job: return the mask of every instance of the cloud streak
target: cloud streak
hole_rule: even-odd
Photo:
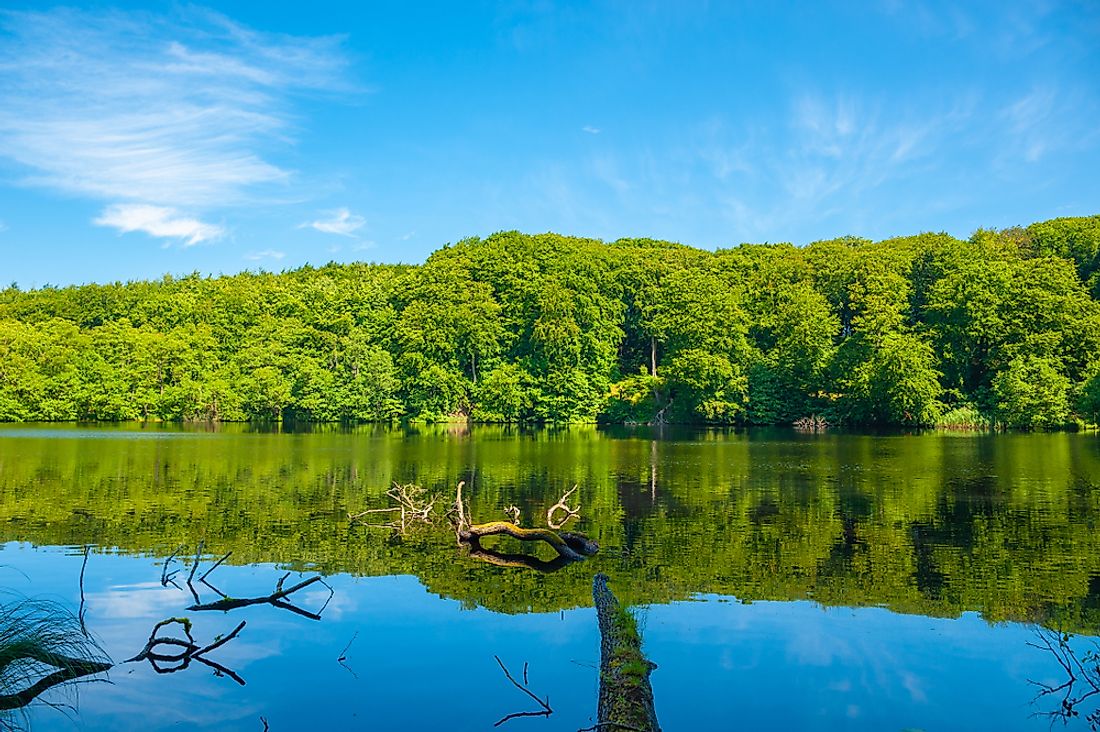
[[[144,216],[145,226],[130,229],[193,243],[216,238],[209,226],[198,222],[190,234],[155,234],[186,220],[174,212],[161,220],[134,204],[200,210],[236,205],[282,191],[292,182],[294,173],[273,159],[293,141],[291,107],[295,93],[313,90],[341,91],[344,62],[337,39],[289,37],[255,32],[213,12],[190,8],[170,17],[142,13],[104,12],[59,9],[43,12],[0,12],[0,155],[18,163],[24,183],[116,203],[95,222],[112,226]]]
[[[260,261],[266,259],[280,260],[285,257],[285,253],[277,250],[268,249],[263,251],[253,252],[245,255],[244,258],[251,261]]]
[[[121,233],[142,232],[154,237],[178,240],[186,248],[203,242],[216,240],[226,235],[223,227],[209,224],[180,214],[176,209],[145,204],[117,204],[108,207],[92,222],[99,226],[115,228]]]
[[[312,228],[323,233],[345,236],[355,238],[355,232],[363,227],[366,222],[365,218],[359,215],[353,214],[346,208],[342,208],[326,213],[327,217],[303,224],[298,228]]]

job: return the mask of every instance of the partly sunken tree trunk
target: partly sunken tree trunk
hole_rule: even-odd
[[[648,675],[657,667],[645,658],[641,651],[641,640],[634,617],[618,600],[608,587],[606,575],[596,574],[593,583],[593,595],[601,638],[601,657],[597,725],[602,729],[636,730],[640,732],[661,732],[655,714],[653,694]]]

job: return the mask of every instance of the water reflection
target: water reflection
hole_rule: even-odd
[[[56,545],[106,544],[126,551],[168,554],[173,547],[209,539],[233,554],[235,563],[277,562],[297,568],[370,575],[414,573],[439,593],[504,611],[551,610],[587,605],[589,572],[558,568],[555,583],[480,581],[440,550],[450,540],[430,532],[398,539],[346,523],[347,513],[378,504],[393,481],[447,491],[466,478],[473,512],[490,516],[513,504],[527,516],[537,515],[566,488],[576,484],[585,512],[577,528],[604,547],[592,566],[623,585],[631,604],[665,601],[713,591],[752,600],[809,598],[837,605],[883,605],[903,611],[945,616],[975,609],[991,620],[1054,620],[1073,630],[1095,627],[1100,619],[1095,577],[1100,576],[1100,490],[1100,442],[1090,435],[862,437],[828,435],[703,433],[688,440],[678,432],[664,440],[630,432],[619,438],[597,430],[514,431],[479,428],[464,432],[362,430],[275,434],[225,428],[213,438],[127,439],[135,431],[95,428],[118,439],[85,440],[83,431],[53,429],[43,436],[23,427],[0,430],[0,538]],[[530,552],[508,543],[486,548],[506,556]]]
[[[1043,652],[1056,662],[1061,671],[1053,680],[1028,680],[1039,691],[1032,703],[1041,709],[1035,714],[1049,719],[1052,725],[1057,721],[1067,724],[1079,720],[1088,725],[1091,730],[1100,729],[1100,667],[1100,646],[1095,642],[1084,644],[1078,642],[1068,633],[1035,626],[1035,640],[1028,645]]]
[[[423,685],[449,681],[438,707],[423,712],[423,726],[482,730],[516,709],[485,690],[484,678],[500,673],[492,655],[516,650],[539,671],[538,693],[554,698],[555,721],[575,729],[593,725],[598,640],[591,611],[591,577],[605,572],[625,604],[642,607],[647,653],[662,663],[652,687],[667,729],[705,727],[718,717],[753,726],[829,729],[1034,729],[1028,678],[1058,686],[1026,625],[990,623],[1015,620],[1092,637],[1100,626],[1099,448],[1091,435],[865,437],[785,434],[675,433],[483,430],[406,433],[378,429],[281,434],[242,430],[130,439],[128,429],[97,428],[96,440],[62,428],[44,432],[0,429],[0,539],[35,544],[8,544],[0,561],[28,574],[27,590],[87,601],[87,629],[114,658],[132,658],[160,621],[187,616],[196,624],[192,641],[173,624],[158,633],[192,645],[189,673],[175,673],[170,684],[146,662],[114,670],[115,686],[82,697],[82,721],[90,729],[140,729],[148,698],[164,698],[164,726],[258,730],[261,715],[283,726],[397,726],[400,709],[423,707]],[[348,513],[385,505],[393,481],[451,495],[458,479],[467,481],[470,515],[492,519],[509,506],[537,520],[574,483],[583,509],[570,528],[599,542],[600,552],[578,563],[505,535],[462,547],[446,521],[397,532],[348,523]],[[242,688],[193,656],[246,621],[248,627],[204,657],[249,683]],[[454,680],[456,658],[467,672]],[[71,555],[48,548],[78,546]]]

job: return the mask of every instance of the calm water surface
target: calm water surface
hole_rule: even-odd
[[[576,730],[594,723],[599,639],[589,593],[594,572],[606,572],[618,596],[638,609],[647,655],[659,665],[652,678],[658,716],[664,729],[1047,730],[1057,700],[1038,701],[1029,679],[1058,685],[1067,679],[1052,654],[1031,646],[1040,627],[1068,630],[1082,655],[1100,636],[1100,442],[1096,435],[799,435],[787,432],[522,431],[497,428],[366,429],[276,433],[230,428],[0,426],[0,604],[43,598],[80,612],[82,567],[85,627],[117,664],[103,681],[51,689],[24,712],[8,713],[0,722],[48,730],[264,729],[334,728],[488,730],[504,715],[533,708],[499,671],[497,654],[518,677],[527,663],[531,690],[551,699],[552,716],[509,720],[501,730]],[[348,524],[347,513],[389,505],[384,493],[392,481],[420,484],[451,498],[456,481],[465,479],[475,520],[497,519],[514,503],[528,525],[542,525],[546,510],[564,490],[577,483],[582,517],[575,527],[600,541],[598,556],[551,573],[488,565],[464,554],[444,525],[415,528],[403,536],[387,529]],[[208,655],[244,683],[199,663],[172,674],[157,674],[148,662],[120,663],[140,652],[157,621],[188,616],[201,646],[245,622],[240,634]],[[294,605],[321,620],[266,604],[225,611],[193,611],[186,580],[199,542],[205,551],[198,577],[226,552],[233,552],[208,580],[231,598],[264,597],[288,571],[285,587],[319,574],[325,579],[293,595]],[[505,538],[493,546],[502,553],[550,555]],[[195,583],[202,602],[219,599],[211,588]]]

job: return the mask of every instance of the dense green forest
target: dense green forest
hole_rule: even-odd
[[[1041,429],[1100,422],[1100,216],[1056,219],[1022,228],[977,231],[967,242],[939,233],[872,241],[848,237],[806,245],[764,244],[709,251],[644,238],[612,241],[506,232],[443,247],[421,265],[330,264],[273,274],[264,272],[19,291],[15,286],[0,292],[0,421],[112,420],[343,421],[468,419],[485,422],[669,422],[726,424],[788,424],[815,414],[834,424],[995,426]]]

